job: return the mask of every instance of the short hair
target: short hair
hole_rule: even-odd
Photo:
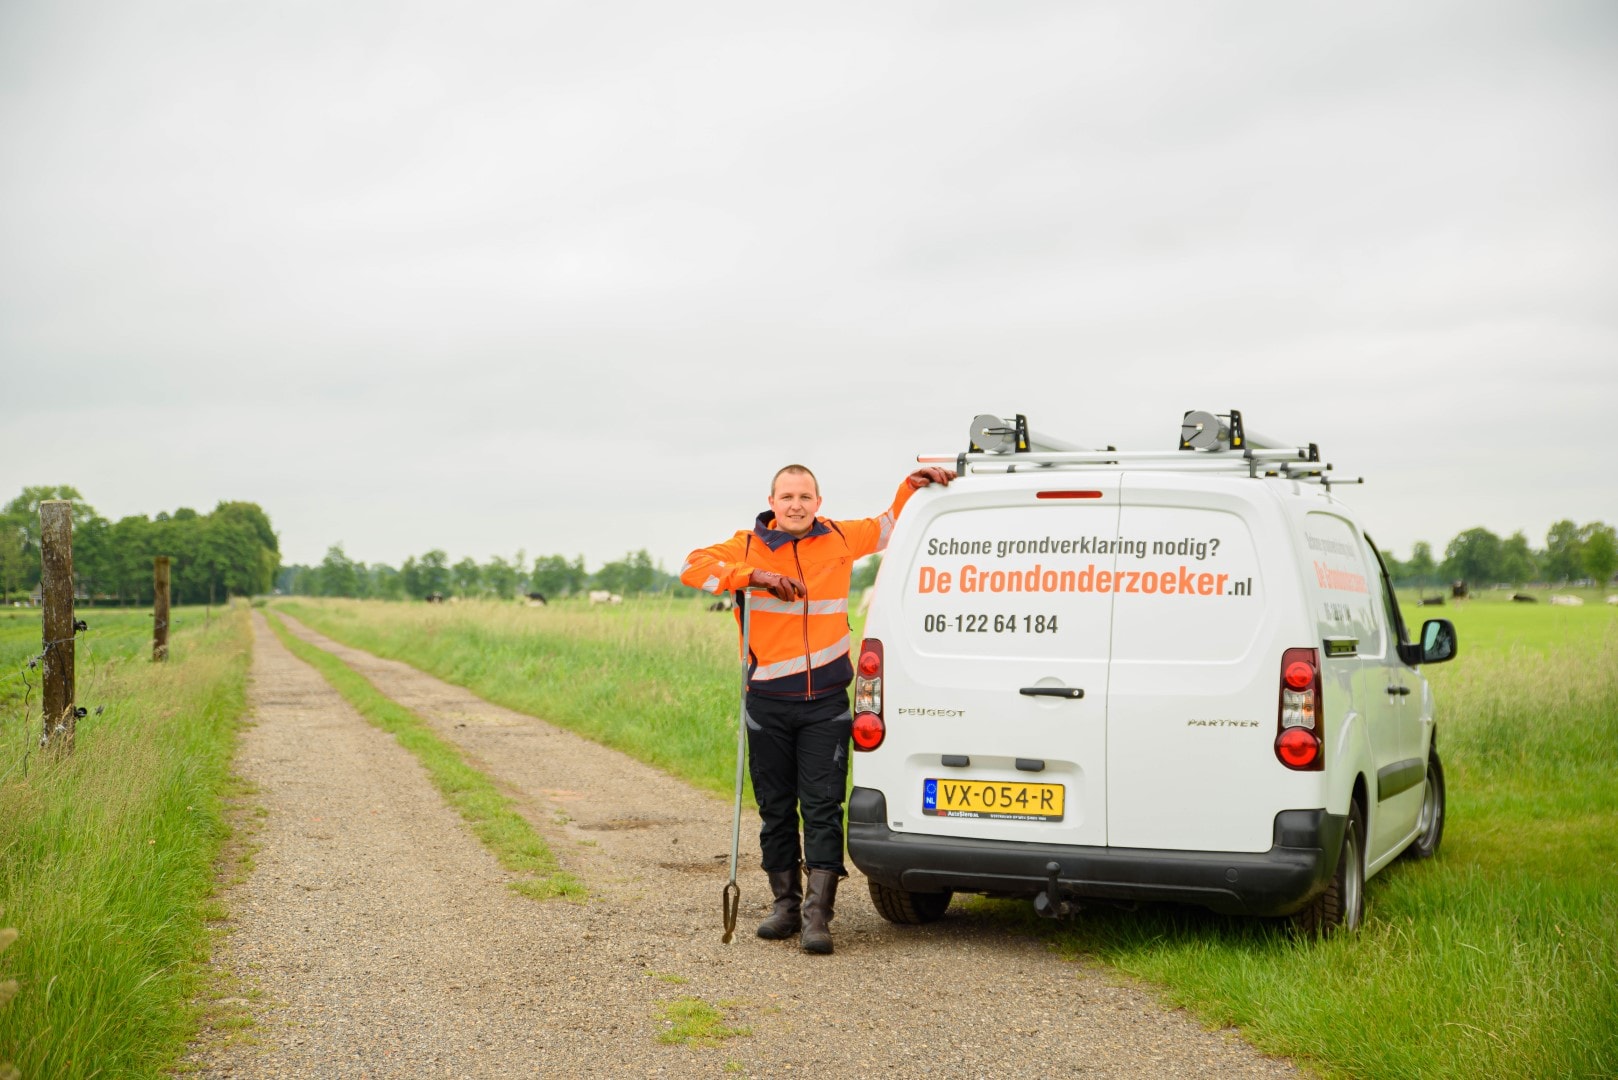
[[[819,496],[818,480],[810,469],[800,464],[790,464],[778,470],[772,479],[770,493],[770,497],[774,497],[777,482],[783,474],[798,474],[807,475],[814,484],[816,497]]]

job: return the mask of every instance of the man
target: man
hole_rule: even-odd
[[[843,863],[843,813],[851,723],[847,688],[853,677],[848,602],[851,568],[856,559],[883,550],[901,509],[918,488],[955,479],[954,471],[936,467],[917,470],[903,480],[890,507],[878,518],[837,521],[817,517],[822,502],[815,476],[803,465],[787,465],[773,478],[768,510],[759,514],[752,530],[739,532],[728,541],[691,552],[681,573],[683,583],[718,595],[753,588],[770,595],[745,597],[751,605],[746,710],[750,773],[760,812],[762,860],[775,899],[772,914],[757,928],[758,937],[780,941],[802,931],[801,946],[807,953],[830,954],[834,949],[829,929],[838,881],[848,873]],[[800,858],[798,823],[800,811],[804,825],[803,854]],[[802,890],[800,872],[807,863],[808,891]]]

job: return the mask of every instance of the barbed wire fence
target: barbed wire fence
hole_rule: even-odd
[[[0,784],[19,770],[26,776],[36,750],[54,755],[72,755],[78,722],[91,713],[80,704],[76,676],[78,642],[90,637],[90,626],[77,616],[73,569],[71,501],[46,500],[39,503],[41,576],[39,589],[42,643],[39,651],[26,656],[20,666],[0,673]],[[170,556],[155,556],[154,561],[154,594],[151,648],[153,662],[167,661],[170,624]],[[16,729],[21,742],[11,754],[4,751],[10,738],[10,702],[17,697],[15,683],[23,683]],[[90,670],[90,680],[99,683],[114,658]],[[98,704],[93,713],[99,717],[106,706]],[[34,701],[36,692],[39,698],[37,722]]]
[[[71,642],[76,644],[93,633],[82,620],[75,620],[73,637],[44,641],[39,651],[28,656],[19,667],[0,676],[0,702],[4,702],[19,681],[24,685],[19,709],[16,713],[17,733],[21,743],[17,758],[0,773],[0,783],[19,770],[26,777],[33,751],[47,747],[53,734],[59,734],[63,724],[59,716],[55,731],[47,729],[45,714],[41,708],[36,724],[34,698],[43,692],[43,670],[45,662],[52,649]],[[75,720],[85,718],[90,711],[76,704],[72,706]],[[8,726],[4,712],[0,712],[0,732]],[[98,706],[95,711],[98,716],[104,707]]]

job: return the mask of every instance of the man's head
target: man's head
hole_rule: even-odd
[[[788,465],[778,471],[773,480],[769,505],[775,516],[777,528],[794,536],[802,537],[810,531],[821,504],[817,481],[812,472],[802,465]]]

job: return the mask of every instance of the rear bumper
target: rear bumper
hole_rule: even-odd
[[[1336,867],[1347,818],[1318,809],[1282,811],[1275,816],[1273,848],[1261,853],[1086,847],[994,841],[900,833],[888,828],[884,795],[872,789],[855,787],[848,803],[848,851],[853,862],[869,878],[885,886],[915,892],[960,891],[1033,898],[1047,889],[1049,863],[1057,863],[1061,898],[1185,902],[1230,914],[1273,916],[1290,914],[1323,891]]]

